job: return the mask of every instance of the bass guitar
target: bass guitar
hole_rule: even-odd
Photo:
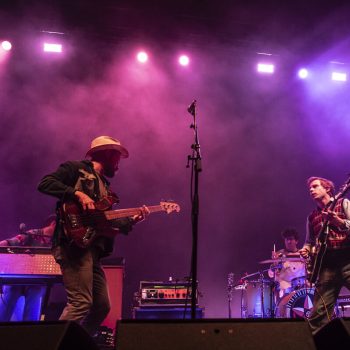
[[[320,271],[322,264],[323,258],[327,249],[327,240],[329,232],[329,220],[326,220],[323,224],[318,237],[316,246],[311,248],[310,255],[307,262],[307,278],[311,284],[315,284],[318,279]],[[325,209],[333,211],[336,205],[338,200],[343,197],[350,188],[350,176],[340,189],[338,193],[334,196]]]
[[[130,217],[142,214],[143,207],[114,210],[109,210],[115,202],[115,197],[104,197],[99,201],[94,203],[96,209],[92,210],[83,210],[81,206],[78,202],[72,201],[64,203],[60,210],[60,216],[64,231],[69,241],[75,243],[75,245],[81,248],[88,248],[94,240],[99,236],[112,237],[120,232],[119,230],[114,228],[113,224],[116,220]],[[165,212],[168,214],[180,211],[180,207],[177,203],[169,201],[162,201],[159,205],[149,206],[147,207],[150,213]]]

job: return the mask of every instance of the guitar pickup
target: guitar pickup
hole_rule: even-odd
[[[78,225],[78,220],[76,215],[68,215],[69,222],[71,227],[74,228],[76,228],[80,225]]]

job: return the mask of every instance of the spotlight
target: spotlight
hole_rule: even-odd
[[[6,40],[1,42],[1,46],[4,51],[10,51],[12,47],[12,44],[8,41]]]
[[[44,43],[43,46],[43,50],[44,52],[61,53],[62,51],[62,44],[52,43]]]
[[[137,59],[140,63],[144,63],[147,62],[148,58],[148,56],[146,52],[142,51],[137,54]]]
[[[260,73],[264,73],[273,74],[274,72],[274,66],[275,65],[271,64],[258,63],[257,67],[257,71]]]
[[[190,60],[188,56],[186,55],[181,55],[178,60],[179,64],[183,66],[185,66],[189,65]]]
[[[336,72],[332,72],[332,76],[331,77],[333,81],[340,81],[344,82],[347,81],[347,75],[346,73]]]
[[[309,73],[307,69],[305,68],[301,68],[300,70],[299,68],[298,75],[300,79],[306,79],[308,77]]]

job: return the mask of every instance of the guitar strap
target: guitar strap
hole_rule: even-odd
[[[108,187],[107,186],[106,182],[102,180],[102,178],[97,172],[96,175],[98,182],[99,198],[107,197],[110,193],[110,191]]]

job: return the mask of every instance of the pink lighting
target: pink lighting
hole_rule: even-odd
[[[259,63],[257,66],[257,70],[259,73],[263,73],[272,74],[274,73],[274,66],[273,64],[269,64]]]
[[[142,51],[137,54],[137,59],[140,63],[144,63],[147,62],[148,58],[148,56],[146,52]]]
[[[8,41],[4,40],[6,41],[2,41],[1,46],[4,51],[10,51],[12,47],[12,44]]]
[[[180,56],[178,61],[180,65],[185,66],[187,66],[189,64],[190,60],[188,56],[186,55],[182,55]]]
[[[46,52],[61,53],[62,51],[62,45],[60,44],[48,43],[44,43],[43,46],[43,51]]]

